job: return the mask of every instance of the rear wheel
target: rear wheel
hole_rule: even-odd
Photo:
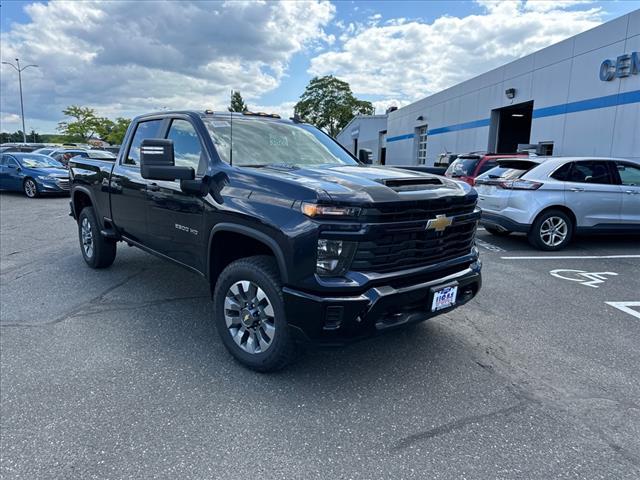
[[[28,198],[35,198],[39,196],[39,194],[36,182],[31,178],[26,178],[23,183],[23,190],[25,194]]]
[[[560,250],[566,247],[571,240],[573,233],[573,223],[570,217],[565,213],[559,210],[549,210],[540,214],[534,222],[528,235],[529,242],[535,247],[541,250],[552,251]]]
[[[511,232],[507,230],[501,230],[494,227],[485,227],[485,230],[489,233],[496,236],[502,237],[510,235],[513,232]]]
[[[85,207],[81,212],[78,221],[78,231],[80,244],[83,257],[86,263],[92,268],[105,268],[111,265],[115,260],[117,249],[117,245],[115,241],[106,238],[101,234],[93,207]]]
[[[228,351],[241,363],[251,369],[262,372],[274,371],[283,368],[295,358],[296,346],[291,336],[285,315],[281,281],[275,260],[268,256],[255,256],[238,260],[227,266],[220,275],[214,290],[214,320],[221,339]]]

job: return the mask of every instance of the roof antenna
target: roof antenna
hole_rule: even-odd
[[[233,112],[231,108],[230,109],[230,144],[229,165],[232,166],[233,164]],[[230,105],[231,104],[233,103],[233,89],[231,89]]]

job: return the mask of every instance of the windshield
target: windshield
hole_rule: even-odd
[[[22,156],[18,159],[20,164],[24,167],[29,168],[64,168],[62,164],[54,159],[47,156],[38,154],[33,154],[35,155]]]
[[[447,176],[455,177],[468,176],[472,174],[475,168],[479,161],[479,158],[461,158],[459,157],[449,166],[446,172],[445,172]]]
[[[301,124],[293,124],[251,119],[239,119],[233,118],[233,145],[232,162],[234,166],[258,167],[267,165],[312,166],[332,164],[357,165],[356,161],[328,136],[312,126]],[[230,119],[203,119],[219,155],[224,162],[230,163],[231,129]]]

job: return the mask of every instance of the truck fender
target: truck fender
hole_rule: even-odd
[[[71,193],[71,206],[73,218],[77,220],[80,214],[80,211],[76,211],[75,205],[75,201],[77,192],[80,192],[87,195],[89,198],[93,207],[96,208],[96,202],[92,191],[88,188],[81,186],[73,186]]]
[[[288,276],[288,272],[286,267],[285,256],[279,244],[273,238],[262,232],[254,228],[238,224],[221,222],[215,225],[210,232],[208,243],[207,264],[207,278],[211,278],[210,268],[211,263],[210,259],[212,242],[216,233],[223,231],[241,234],[261,242],[270,248],[274,254],[281,274],[283,283],[287,284]]]

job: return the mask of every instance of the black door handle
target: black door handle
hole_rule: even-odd
[[[160,187],[155,183],[150,183],[147,188],[148,188],[149,191],[159,191],[160,189]]]

